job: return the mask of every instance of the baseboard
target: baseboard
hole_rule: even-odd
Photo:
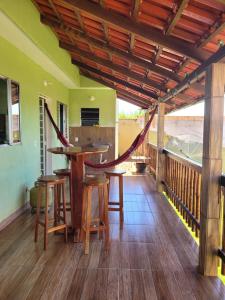
[[[26,203],[21,207],[14,212],[5,219],[4,220],[0,222],[0,231],[2,230],[11,223],[23,213],[29,208],[29,204],[28,202]]]

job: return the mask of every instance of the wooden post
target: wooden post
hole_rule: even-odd
[[[222,171],[222,152],[223,130],[224,102],[225,69],[225,64],[217,63],[208,67],[206,75],[204,124],[203,141],[202,181],[200,220],[200,232],[199,267],[200,273],[207,276],[216,276],[217,272],[218,262],[217,251],[220,245],[220,198],[221,194],[219,181]]]
[[[156,171],[156,188],[158,192],[162,192],[163,191],[163,187],[162,183],[161,183],[164,178],[165,158],[163,153],[164,143],[164,121],[165,107],[165,103],[159,103],[158,110],[157,130],[157,152]]]
[[[149,135],[149,130],[148,132],[145,139],[143,143],[143,151],[144,149],[142,156],[143,154],[146,158],[147,157],[149,156],[148,151]],[[144,127],[145,127],[149,119],[149,113],[150,112],[146,111],[144,117]]]

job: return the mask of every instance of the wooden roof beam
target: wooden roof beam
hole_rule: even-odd
[[[136,81],[140,82],[140,84],[144,84],[148,85],[165,93],[167,90],[159,84],[156,82],[140,75],[134,72],[129,70],[128,68],[118,65],[115,64],[110,61],[91,55],[90,57],[90,53],[75,49],[74,49],[73,53],[78,55],[91,61],[101,65],[109,68],[114,71],[119,73],[132,79]]]
[[[146,96],[155,100],[159,99],[158,98],[155,94],[149,91],[143,90],[143,89],[139,87],[129,83],[130,82],[125,81],[113,76],[102,71],[92,67],[79,61],[75,60],[71,61],[76,65],[88,71],[96,74],[107,79],[117,83],[123,85],[128,88],[140,93]]]
[[[167,102],[169,99],[173,98],[180,93],[189,86],[199,80],[199,78],[203,76],[203,74],[210,65],[217,62],[221,60],[225,57],[225,46],[222,46],[218,51],[211,56],[208,60],[203,63],[194,71],[188,76],[179,84],[163,97],[162,96],[159,100],[163,102]]]
[[[91,75],[86,73],[87,72],[82,72],[84,76],[85,76],[97,82],[115,90],[119,93],[123,93],[124,97],[129,98],[130,102],[132,101],[132,103],[141,107],[145,107],[146,108],[152,105],[152,102],[148,102],[146,99],[146,101],[143,99],[140,100],[140,97],[136,96],[138,97],[133,98],[133,95],[128,92],[125,91],[119,88],[113,84],[110,83],[98,78],[95,78],[95,77]]]
[[[130,103],[139,107],[143,109],[148,109],[149,106],[135,101],[131,98],[124,95],[119,92],[117,92],[117,97],[120,98],[120,99]]]
[[[105,43],[98,40],[92,38],[83,32],[78,32],[72,28],[67,26],[63,26],[63,28],[61,25],[57,20],[41,15],[41,19],[42,23],[56,29],[59,28],[66,30],[70,32],[74,38],[78,39],[90,44],[92,47],[96,47],[103,50],[107,51],[111,55],[115,55],[133,64],[135,64],[141,67],[145,68],[162,76],[170,79],[176,82],[180,82],[182,80],[181,79],[178,75],[159,66],[157,66],[150,62],[146,60],[139,58],[136,56],[131,54],[115,48]],[[66,45],[67,49],[70,46],[66,43],[61,43],[60,41],[60,46]]]
[[[166,35],[170,35],[172,31],[176,25],[178,21],[182,15],[183,10],[185,9],[188,4],[189,0],[179,0],[179,3],[178,3],[176,12],[165,33]]]
[[[163,33],[156,29],[133,21],[127,18],[113,12],[107,13],[105,9],[98,4],[85,0],[58,0],[58,2],[68,7],[78,9],[89,14],[93,15],[93,17],[101,21],[123,29],[127,31],[135,34],[140,36],[145,39],[150,40],[158,44],[163,47],[171,49],[195,60],[201,62],[205,61],[210,55],[210,53],[204,50],[197,49],[188,43],[177,38],[170,36],[165,36]]]
[[[52,0],[47,0],[47,1],[56,15],[61,24],[64,25],[64,23],[63,19],[61,15],[56,8],[55,5]],[[70,33],[70,31],[69,33],[66,29],[65,31],[66,35],[67,35],[73,45],[73,41],[74,42],[72,37]]]
[[[203,47],[211,40],[223,30],[225,29],[225,22],[224,15],[222,15],[220,19],[215,22],[216,23],[212,25],[210,29],[209,34],[204,35],[197,44],[197,48],[199,48]],[[178,74],[190,61],[190,59],[185,59],[183,63],[182,63],[177,71]]]

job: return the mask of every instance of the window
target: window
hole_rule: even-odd
[[[7,144],[12,144],[17,143],[21,141],[20,124],[20,107],[19,88],[19,84],[9,79],[4,78],[0,78],[0,145]]]
[[[64,103],[57,102],[57,112],[58,116],[57,118],[58,122],[58,126],[61,133],[67,138],[68,138],[68,118],[67,105],[63,104]]]
[[[84,126],[92,126],[99,125],[99,108],[81,108],[81,125]]]

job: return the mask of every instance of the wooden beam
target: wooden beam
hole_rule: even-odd
[[[152,105],[149,105],[145,103],[144,103],[132,98],[133,97],[127,96],[119,91],[118,92],[117,94],[118,98],[119,98],[123,100],[127,101],[140,107],[146,109],[150,106]]]
[[[130,93],[127,91],[120,88],[114,84],[107,82],[106,81],[95,77],[90,74],[87,74],[86,70],[84,70],[83,75],[99,83],[104,85],[117,91],[118,93],[123,94],[123,96],[132,101],[136,103],[136,105],[138,105],[142,107],[148,107],[152,105],[154,103],[149,99],[144,99],[140,97]]]
[[[115,49],[100,42],[96,41],[94,41],[90,38],[81,38],[81,40],[85,41],[89,44],[93,46],[106,51],[111,55],[115,55],[125,60],[130,63],[135,64],[141,67],[149,70],[163,76],[172,80],[176,82],[181,82],[181,78],[174,73],[158,66],[154,64],[139,58],[129,53],[125,53],[121,50]],[[60,41],[59,46],[60,44],[60,47],[65,49],[69,51],[74,51],[74,46],[67,43],[63,42]]]
[[[158,111],[157,128],[157,151],[156,170],[156,188],[158,192],[163,192],[163,184],[164,180],[165,162],[165,155],[163,154],[164,144],[164,125],[165,107],[165,103],[160,103],[158,107]]]
[[[141,0],[132,0],[132,9],[131,16],[134,21],[137,21],[138,13]],[[130,52],[132,53],[134,47],[135,41],[135,34],[131,32],[130,35]]]
[[[161,86],[161,85],[154,81],[144,77],[134,72],[129,70],[128,68],[118,65],[115,64],[110,61],[106,60],[96,56],[90,55],[90,53],[86,52],[76,49],[75,51],[74,49],[74,54],[77,54],[83,58],[85,58],[91,61],[101,65],[107,67],[112,70],[130,78],[139,82],[141,83],[139,84],[144,84],[148,85],[165,93],[167,90],[166,88]]]
[[[221,19],[213,25],[210,29],[210,33],[206,37],[205,34],[198,44],[198,47],[202,47],[204,46],[217,35],[222,31],[225,29],[225,23],[223,18],[221,16]]]
[[[174,97],[185,89],[192,84],[198,80],[199,80],[200,76],[203,76],[203,74],[206,70],[211,64],[216,63],[225,57],[225,46],[223,46],[207,60],[203,63],[194,71],[188,76],[179,84],[163,97],[162,96],[159,100],[162,102],[166,102],[170,99]]]
[[[85,0],[58,0],[58,3],[62,3],[63,5],[71,8],[75,8],[92,15],[97,19],[101,21],[123,29],[138,35],[145,39],[150,40],[158,44],[163,47],[171,49],[195,60],[201,62],[205,61],[210,55],[210,53],[204,50],[195,49],[190,43],[182,41],[180,39],[170,36],[165,36],[161,31],[151,27],[135,22],[128,18],[119,15],[113,12],[107,13],[107,11],[98,4]]]
[[[140,3],[141,5],[142,0],[132,0],[132,15],[131,17],[135,20],[137,20],[138,15],[139,11]]]
[[[52,0],[47,0],[47,1],[56,15],[59,21],[63,26],[64,24],[63,20],[61,16],[61,15],[56,8],[55,5]],[[67,35],[73,45],[73,38],[71,36],[70,31],[69,33],[66,29],[65,32],[66,36]]]
[[[176,25],[181,16],[183,11],[186,7],[189,1],[190,0],[180,0],[177,6],[177,9],[175,14],[167,29],[165,33],[166,35],[170,35],[172,31]]]
[[[154,103],[153,101],[148,99],[144,99],[139,96],[129,92],[130,91],[119,89],[118,90],[119,92],[125,96],[129,97],[131,99],[139,101],[141,103],[145,104],[145,106],[149,106],[153,104]]]
[[[219,2],[225,5],[225,0],[218,0]]]
[[[217,253],[220,246],[220,230],[221,226],[220,219],[221,215],[220,211],[221,207],[221,200],[220,179],[222,172],[222,157],[223,135],[224,102],[225,80],[225,64],[217,63],[218,64],[213,64],[207,68],[206,79],[206,88],[205,107],[204,120],[203,143],[202,181],[200,220],[200,237],[199,260],[199,269],[201,274],[209,276],[217,276],[218,264],[218,258]]]
[[[143,99],[140,100],[139,97],[132,97],[134,96],[128,93],[130,92],[127,92],[119,88],[115,85],[98,78],[94,78],[96,77],[90,75],[85,72],[83,72],[83,75],[105,86],[115,90],[121,95],[123,95],[123,98],[132,103],[141,107],[146,108],[147,106],[147,108],[152,105],[152,102],[148,103],[150,102],[146,101]]]
[[[197,48],[203,47],[211,40],[223,30],[225,29],[225,24],[223,16],[223,14],[220,19],[215,22],[211,27],[209,31],[209,34],[203,35],[203,36],[197,44]],[[183,63],[182,63],[177,71],[178,74],[184,67],[190,63],[190,59],[186,58],[188,59],[185,59]]]
[[[106,51],[111,55],[115,55],[123,59],[124,59],[130,63],[135,64],[139,66],[147,69],[160,75],[175,81],[176,82],[181,82],[181,78],[175,73],[167,70],[148,61],[140,58],[132,54],[115,48],[111,46],[106,43],[92,38],[85,33],[80,31],[79,32],[71,27],[67,26],[63,26],[56,20],[52,18],[41,15],[41,22],[44,24],[49,26],[54,29],[60,28],[64,30],[67,30],[67,32],[70,32],[72,36],[76,39],[81,40],[89,44],[93,47],[97,47],[98,48]],[[74,46],[64,42],[60,42],[60,46],[64,49],[64,45],[66,50]]]
[[[115,77],[114,76],[101,71],[79,61],[73,60],[73,63],[78,66],[88,71],[96,74],[107,79],[122,85],[132,90],[142,94],[146,96],[155,100],[159,99],[158,98],[156,95],[151,92],[144,90],[141,88],[139,88],[139,87],[129,83],[128,82]]]

